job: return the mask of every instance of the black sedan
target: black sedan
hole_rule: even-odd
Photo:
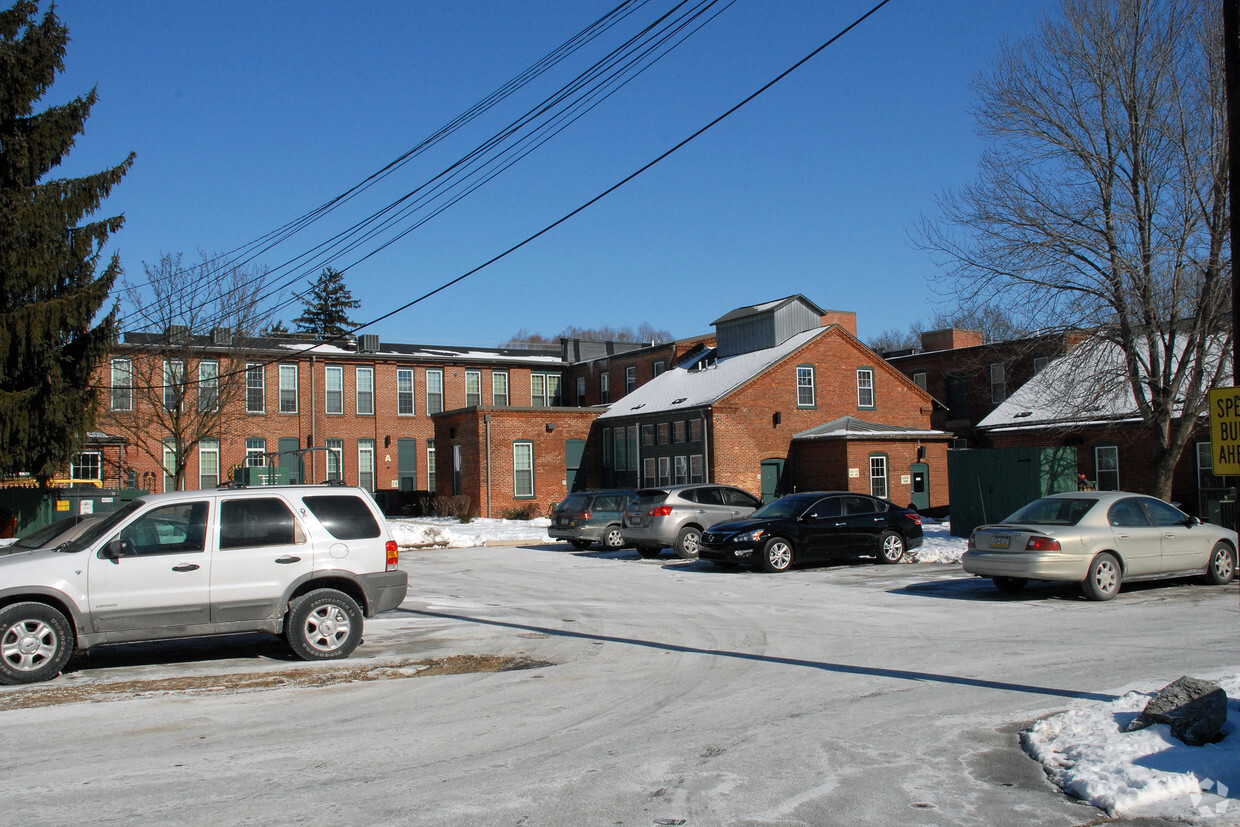
[[[795,562],[816,562],[861,555],[874,555],[882,563],[898,563],[907,551],[922,544],[921,516],[916,512],[872,496],[847,492],[810,492],[790,495],[766,504],[746,518],[711,525],[701,536],[699,558],[727,567],[749,564],[769,572],[785,571]]]

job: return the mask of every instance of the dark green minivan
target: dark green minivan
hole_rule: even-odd
[[[548,533],[554,539],[568,541],[578,549],[586,549],[595,542],[610,550],[622,548],[626,545],[619,531],[624,510],[635,494],[633,490],[575,491],[554,509]]]

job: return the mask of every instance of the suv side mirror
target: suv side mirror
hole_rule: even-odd
[[[131,540],[117,536],[112,539],[102,547],[99,555],[105,559],[110,559],[115,560],[121,557],[128,556],[132,556],[136,553]]]

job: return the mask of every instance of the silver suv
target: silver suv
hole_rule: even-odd
[[[672,546],[681,558],[694,559],[698,556],[699,540],[702,530],[715,523],[747,516],[761,505],[761,500],[738,488],[716,484],[689,484],[639,490],[625,511],[621,531],[625,544],[636,546],[642,557],[651,558],[659,556],[663,548]]]
[[[310,661],[348,657],[362,640],[363,618],[398,607],[407,593],[407,574],[398,568],[399,552],[371,495],[363,489],[338,486],[275,486],[178,492],[142,496],[58,546],[0,556],[0,684],[31,683],[56,677],[74,653],[102,644],[248,632],[282,633],[295,655]]]

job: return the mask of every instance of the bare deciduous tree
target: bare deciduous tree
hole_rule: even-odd
[[[990,73],[976,82],[978,126],[990,144],[981,161],[979,181],[940,198],[944,220],[922,224],[924,245],[942,256],[949,288],[962,305],[1001,307],[1028,327],[1092,327],[1124,353],[1121,379],[1131,390],[1153,446],[1155,494],[1169,494],[1171,473],[1206,405],[1206,390],[1221,379],[1226,366],[1217,353],[1230,349],[1230,262],[1225,251],[1228,222],[1222,31],[1218,5],[1207,0],[1064,0],[1060,17],[1043,19],[1036,36],[1021,44],[1005,47]],[[1098,375],[1104,387],[1117,377]]]
[[[220,440],[246,412],[246,358],[242,351],[248,340],[270,323],[265,270],[235,265],[223,257],[200,253],[201,263],[184,266],[182,254],[164,254],[156,264],[144,263],[146,283],[124,283],[126,339],[118,353],[131,357],[132,411],[109,413],[108,426],[122,432],[140,449],[166,469],[177,490],[184,489],[187,460],[205,440]],[[216,467],[216,476],[222,475],[223,467]]]

